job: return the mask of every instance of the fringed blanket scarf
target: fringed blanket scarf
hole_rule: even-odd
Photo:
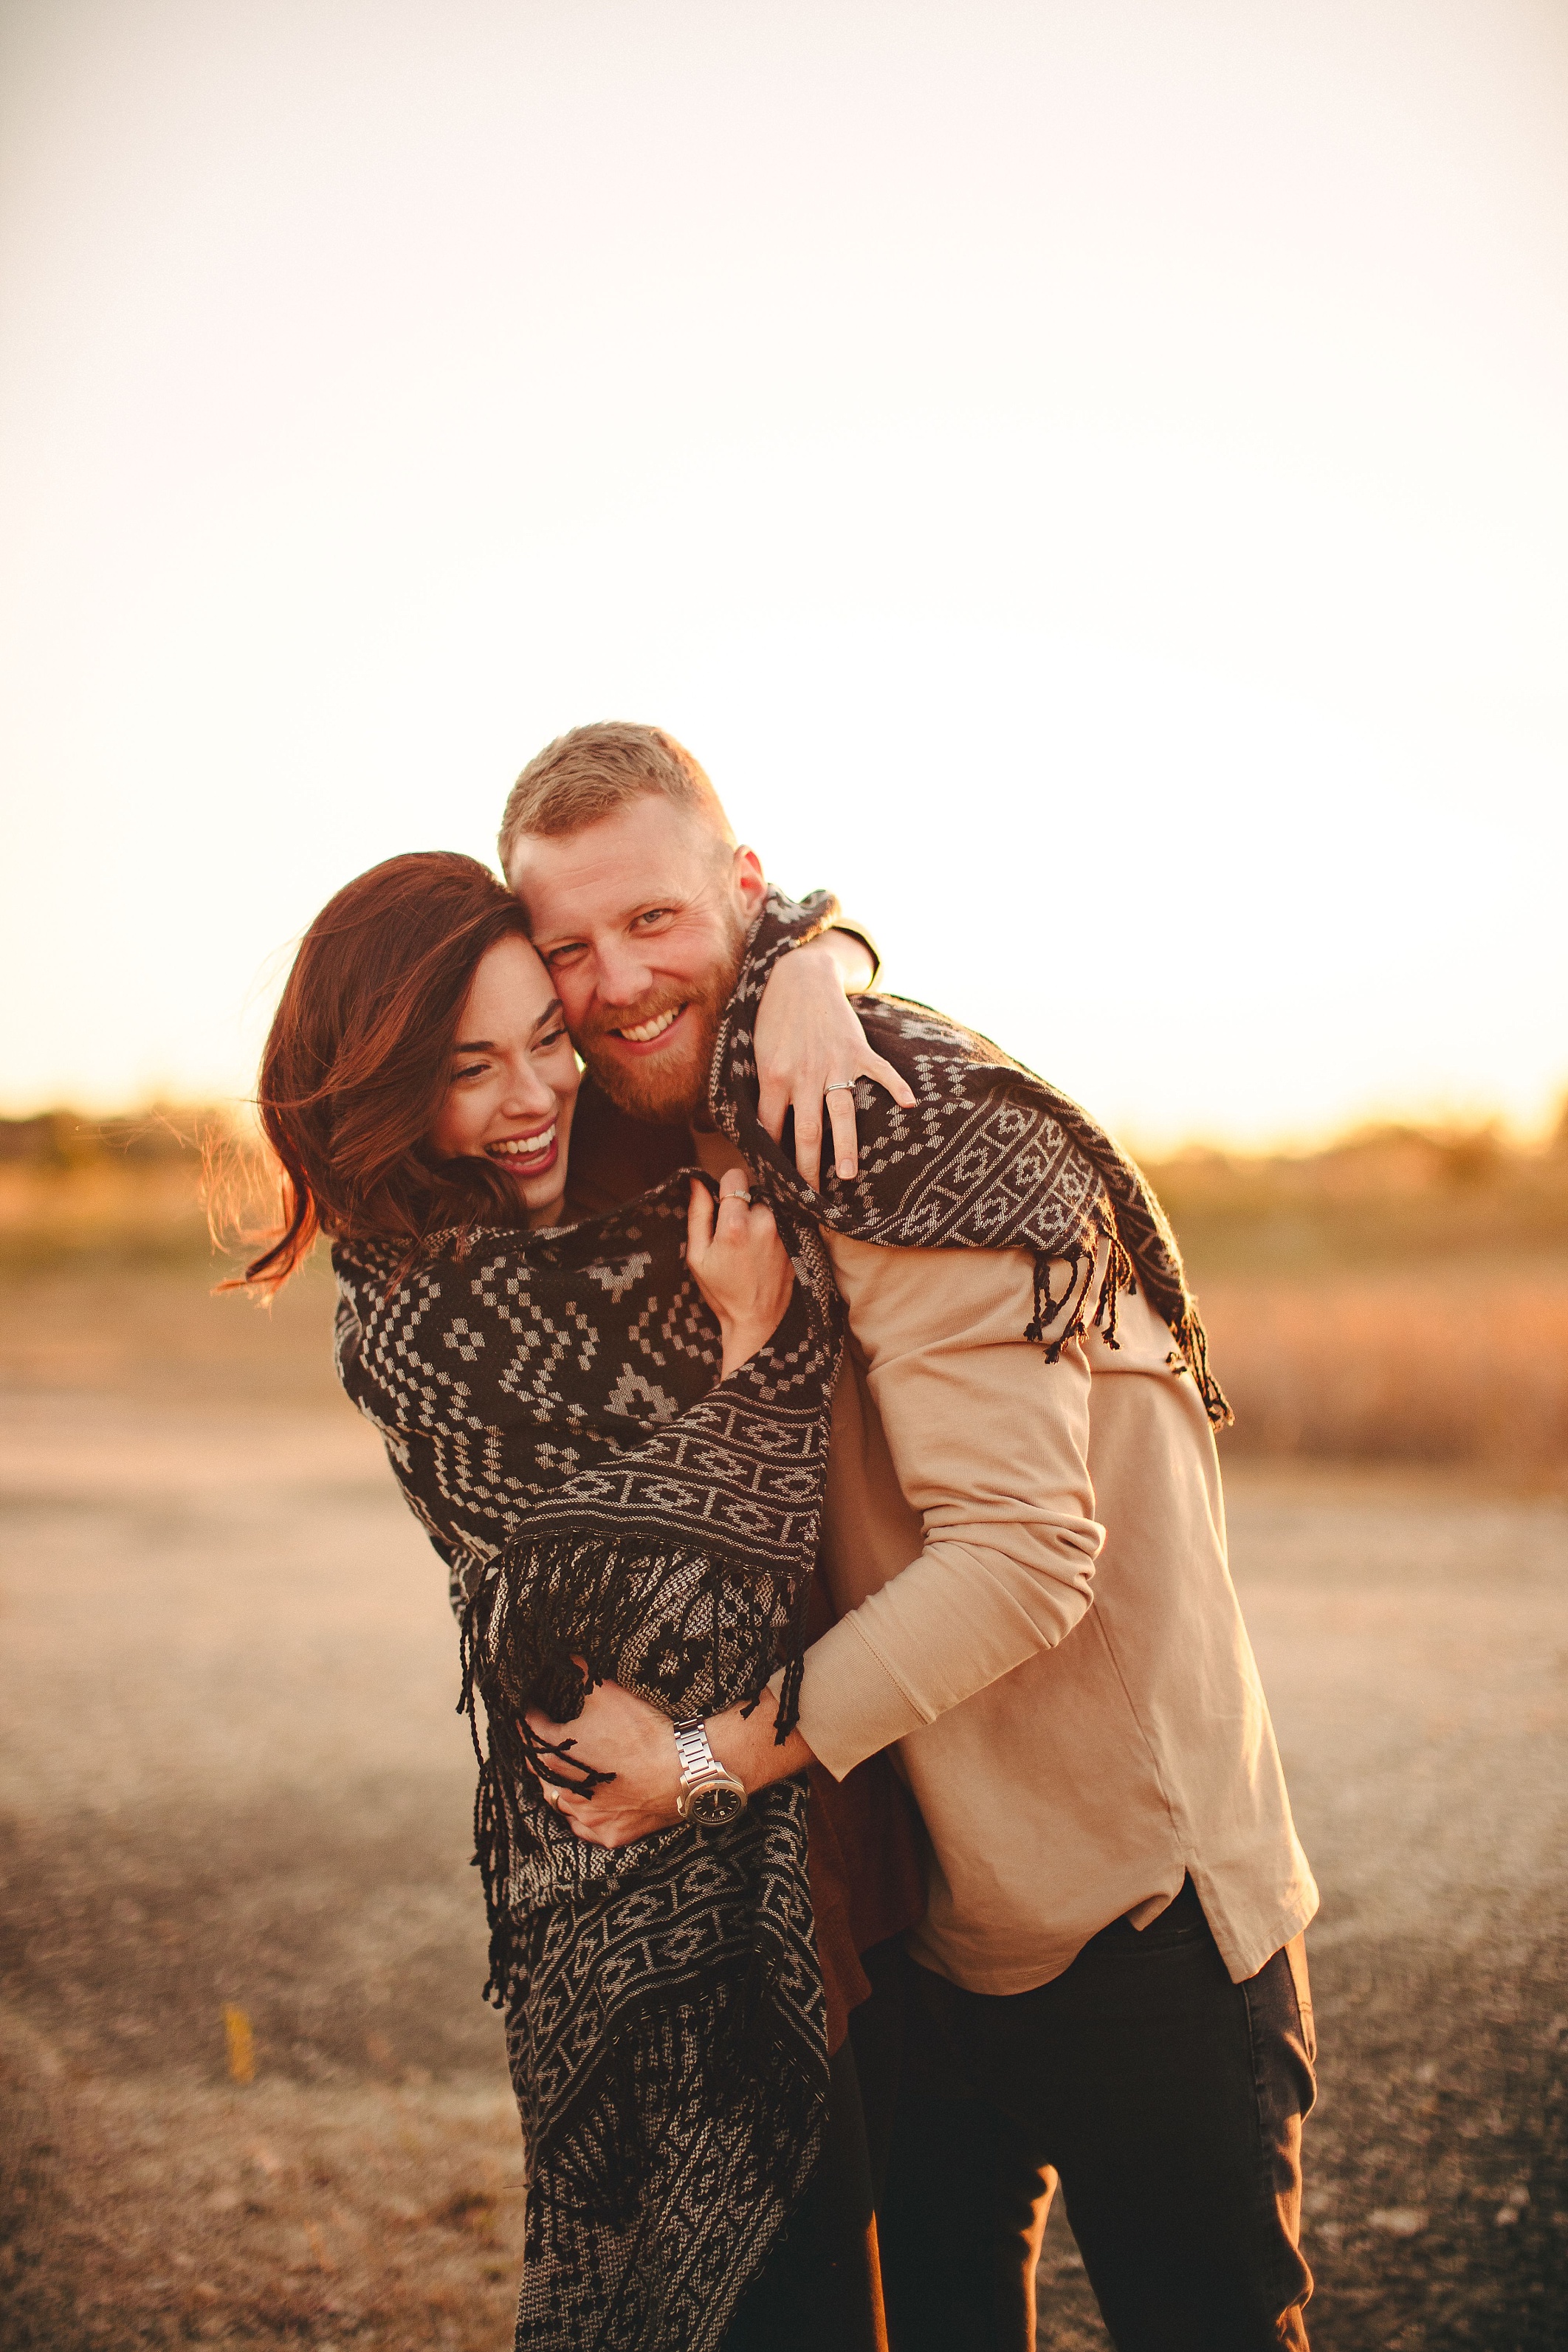
[[[825,895],[799,908],[773,894],[752,934],[710,1065],[710,1107],[774,1204],[799,1277],[789,1311],[768,1348],[719,1386],[720,1337],[682,1263],[687,1180],[674,1176],[614,1213],[559,1233],[485,1230],[463,1252],[438,1236],[406,1271],[392,1249],[338,1245],[340,1375],[381,1431],[408,1499],[450,1566],[480,1773],[475,1834],[492,1927],[491,1988],[503,2005],[531,2174],[518,2345],[569,2352],[710,2352],[809,2175],[818,2144],[826,2077],[823,2002],[805,1873],[805,1790],[793,1780],[759,1793],[738,1822],[714,1832],[679,1827],[614,1854],[574,1840],[537,1790],[564,1762],[518,1730],[527,1705],[568,1721],[581,1703],[576,1656],[678,1717],[752,1699],[782,1664],[781,1726],[793,1723],[840,1341],[840,1313],[815,1223],[887,1246],[1027,1248],[1036,1257],[1036,1308],[1026,1333],[1051,1360],[1093,1321],[1114,1345],[1118,1294],[1142,1281],[1216,1422],[1226,1417],[1170,1228],[1139,1171],[1081,1110],[983,1039],[921,1006],[874,997],[859,1006],[872,1044],[909,1078],[919,1101],[907,1112],[866,1080],[857,1087],[862,1172],[812,1194],[757,1120],[752,1022],[773,964],[834,918]]]
[[[781,1661],[797,1667],[818,1531],[841,1311],[814,1230],[791,1232],[798,1279],[784,1319],[766,1349],[718,1386],[721,1337],[683,1263],[688,1181],[675,1177],[617,1213],[559,1233],[485,1229],[463,1251],[438,1236],[405,1271],[395,1249],[339,1244],[338,1367],[347,1392],[380,1428],[406,1496],[448,1564],[463,1633],[465,1691],[480,1767],[475,1835],[492,1928],[490,1990],[503,2009],[531,2173],[517,2345],[562,2352],[709,2352],[805,2182],[818,2148],[827,2076],[824,2002],[806,1874],[805,1789],[793,1780],[759,1793],[738,1822],[716,1831],[674,1828],[616,1853],[580,1843],[540,1798],[539,1779],[569,1776],[518,1727],[529,1705],[569,1720],[582,1706],[576,1655],[677,1717],[755,1698]]]
[[[1097,1323],[1115,1346],[1118,1295],[1139,1285],[1173,1334],[1172,1366],[1191,1371],[1215,1424],[1228,1423],[1231,1412],[1207,1365],[1205,1338],[1165,1213],[1136,1165],[1079,1107],[984,1038],[921,1004],[881,995],[856,1000],[871,1046],[902,1073],[918,1098],[908,1111],[867,1078],[856,1085],[859,1175],[840,1181],[825,1150],[821,1192],[812,1192],[798,1178],[791,1150],[775,1143],[759,1123],[752,1027],[763,988],[779,958],[832,924],[838,903],[824,892],[797,906],[771,890],[716,1043],[710,1076],[710,1113],[742,1152],[775,1206],[855,1239],[893,1247],[1028,1248],[1035,1255],[1036,1312],[1025,1333],[1055,1362],[1066,1344]]]

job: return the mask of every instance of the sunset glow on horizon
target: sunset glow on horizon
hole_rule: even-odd
[[[1306,1141],[1373,1116],[1546,1122],[1568,1085],[1568,21],[1526,0],[1321,7],[821,5],[738,10],[710,1],[281,1],[250,13],[182,0],[15,0],[0,29],[0,488],[5,791],[0,1111],[243,1096],[293,940],[343,879],[397,850],[448,845],[488,857],[511,776],[551,735],[596,717],[649,719],[689,743],[773,876],[797,892],[826,883],[879,934],[889,985],[972,1021],[1145,1146]]]

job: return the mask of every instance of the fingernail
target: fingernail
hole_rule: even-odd
[[[837,1174],[844,1179],[852,1178],[856,1172],[856,1162],[847,1159],[841,1159],[837,1164]]]

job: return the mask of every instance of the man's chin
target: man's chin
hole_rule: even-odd
[[[628,1061],[597,1045],[583,1048],[586,1067],[605,1096],[623,1112],[647,1123],[672,1127],[684,1126],[705,1108],[707,1058],[684,1052]]]

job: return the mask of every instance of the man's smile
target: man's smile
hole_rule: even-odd
[[[669,1008],[644,1022],[631,1026],[609,1029],[608,1034],[623,1044],[637,1046],[650,1045],[662,1038],[689,1008],[683,1003]]]

